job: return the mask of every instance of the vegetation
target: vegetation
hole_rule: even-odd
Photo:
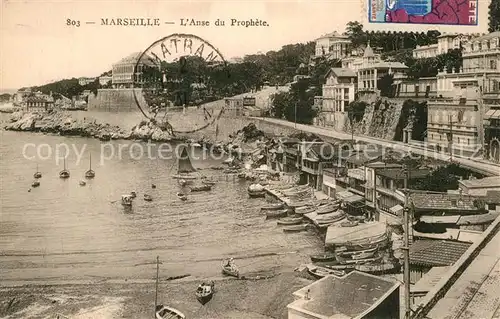
[[[424,178],[423,179],[411,180],[409,184],[409,188],[417,190],[423,190],[439,192],[446,192],[450,189],[458,189],[459,184],[457,183],[461,179],[467,179],[471,176],[478,178],[485,177],[480,174],[476,173],[464,168],[457,164],[452,163],[445,166],[438,167],[437,169],[433,170],[431,174]]]
[[[394,91],[393,82],[394,84],[393,74],[384,74],[377,82],[377,89],[380,90],[380,95],[384,97],[393,97],[395,92]]]
[[[494,0],[490,2],[489,9],[489,32],[491,32],[500,31],[500,1],[496,1]]]
[[[5,102],[8,102],[10,100],[11,96],[10,94],[6,93],[2,94],[0,96],[0,101],[1,103]]]

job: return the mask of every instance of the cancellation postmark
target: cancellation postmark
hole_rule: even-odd
[[[488,0],[361,0],[363,8],[363,20],[366,29],[370,31],[406,31],[410,32],[419,31],[437,30],[447,33],[480,33],[487,32],[488,26]]]
[[[140,53],[135,66],[134,82],[134,98],[138,108],[148,119],[156,120],[159,113],[166,113],[169,108],[184,108],[192,106],[198,106],[205,100],[212,76],[229,77],[227,63],[220,51],[209,42],[193,34],[175,33],[157,40]]]

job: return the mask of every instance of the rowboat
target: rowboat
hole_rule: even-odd
[[[356,269],[353,267],[355,267],[354,265],[338,264],[333,263],[329,264],[317,264],[320,266],[328,269],[337,270],[341,270],[350,271]]]
[[[265,197],[266,193],[266,191],[262,190],[264,191],[248,191],[248,194],[250,198],[261,198]]]
[[[156,319],[185,319],[186,317],[183,313],[176,309],[162,305],[158,305],[156,308]]]
[[[294,211],[295,214],[302,215],[310,213],[315,211],[315,208],[310,206],[302,206],[304,207],[295,208]]]
[[[381,260],[382,258],[382,256],[372,257],[374,258],[358,259],[347,259],[340,256],[337,256],[338,260],[341,264],[354,264],[352,265],[361,264],[375,262],[377,262]]]
[[[86,184],[86,182],[82,180],[79,182],[80,187],[81,186],[85,186]]]
[[[187,200],[187,196],[185,194],[181,193],[177,193],[177,197],[183,201],[186,201]]]
[[[144,200],[147,201],[152,201],[153,199],[151,198],[153,197],[147,194],[144,194]]]
[[[365,259],[373,257],[376,252],[374,251],[370,252],[365,252],[353,254],[351,256],[352,259],[355,260]]]
[[[394,272],[399,271],[400,267],[399,263],[395,262],[387,262],[389,263],[373,264],[369,263],[365,264],[355,265],[356,270],[372,274],[385,274]]]
[[[302,225],[298,225],[288,226],[283,228],[283,232],[289,232],[287,233],[296,232],[306,231],[308,226],[308,224],[300,224]]]
[[[31,185],[33,188],[40,186],[40,182],[38,180],[34,180]]]
[[[311,255],[310,258],[312,262],[329,262],[336,261],[336,255],[332,253],[323,253],[325,254]]]
[[[341,227],[353,227],[358,225],[359,224],[358,221],[353,221],[347,220],[349,221],[345,221],[341,223],[340,222]]]
[[[326,205],[321,207],[316,210],[316,213],[319,214],[325,214],[330,213],[336,211],[339,207],[339,205],[338,204],[334,205],[332,204],[328,204]]]
[[[239,277],[239,271],[237,267],[233,264],[231,259],[227,260],[224,260],[222,266],[222,273],[229,276]]]
[[[214,282],[208,283],[210,284],[204,283],[200,284],[197,289],[195,294],[198,301],[203,305],[204,305],[209,302],[212,298],[215,291],[215,286]]]
[[[302,223],[303,219],[302,217],[286,217],[277,221],[277,224],[280,225],[296,225]]]
[[[132,206],[133,197],[130,195],[122,195],[121,202],[123,206]]]
[[[350,251],[338,252],[338,254],[339,256],[348,257],[348,256],[364,254],[371,253],[375,253],[378,247],[374,247],[372,248],[360,251]]]
[[[266,218],[277,218],[286,217],[288,212],[288,209],[282,209],[284,210],[271,211],[267,211],[266,214]]]
[[[210,191],[212,187],[212,185],[202,185],[200,186],[194,186],[190,187],[190,191],[193,192],[197,192]]]
[[[330,216],[322,217],[317,218],[316,221],[319,224],[329,224],[334,223],[343,219],[344,217],[345,219],[345,215],[343,212],[342,214],[338,214],[334,216]]]
[[[346,270],[339,270],[329,269],[321,267],[315,266],[308,266],[307,269],[309,274],[315,278],[318,279],[322,278],[329,275],[342,276],[346,275]]]
[[[299,201],[294,201],[289,203],[288,206],[291,207],[296,208],[306,206],[312,206],[312,204],[311,200],[303,200]]]
[[[38,170],[38,163],[37,165],[37,169],[33,176],[35,179],[38,179],[42,177],[42,173]]]
[[[283,208],[284,207],[284,203],[280,202],[282,203],[271,204],[266,206],[261,207],[261,211],[272,210],[278,210]]]

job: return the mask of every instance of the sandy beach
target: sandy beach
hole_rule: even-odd
[[[135,282],[84,284],[38,285],[27,285],[13,288],[9,287],[0,288],[0,318],[11,319],[17,318],[48,319],[62,318],[85,319],[103,319],[126,318],[142,319],[153,318],[154,312],[155,285],[153,281],[147,283]],[[188,278],[169,282],[161,282],[159,286],[158,302],[175,308],[183,312],[189,318],[246,318],[250,319],[279,318],[287,318],[287,304],[293,301],[292,293],[312,281],[303,278],[296,272],[286,272],[269,279],[255,280],[244,280],[230,279],[216,280],[216,293],[211,301],[203,306],[196,300],[194,292],[199,282]]]

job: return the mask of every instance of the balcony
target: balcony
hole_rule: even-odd
[[[390,196],[402,202],[406,201],[405,200],[405,196],[401,193],[397,191],[391,190],[379,185],[377,185],[376,190],[381,193],[385,195]]]

